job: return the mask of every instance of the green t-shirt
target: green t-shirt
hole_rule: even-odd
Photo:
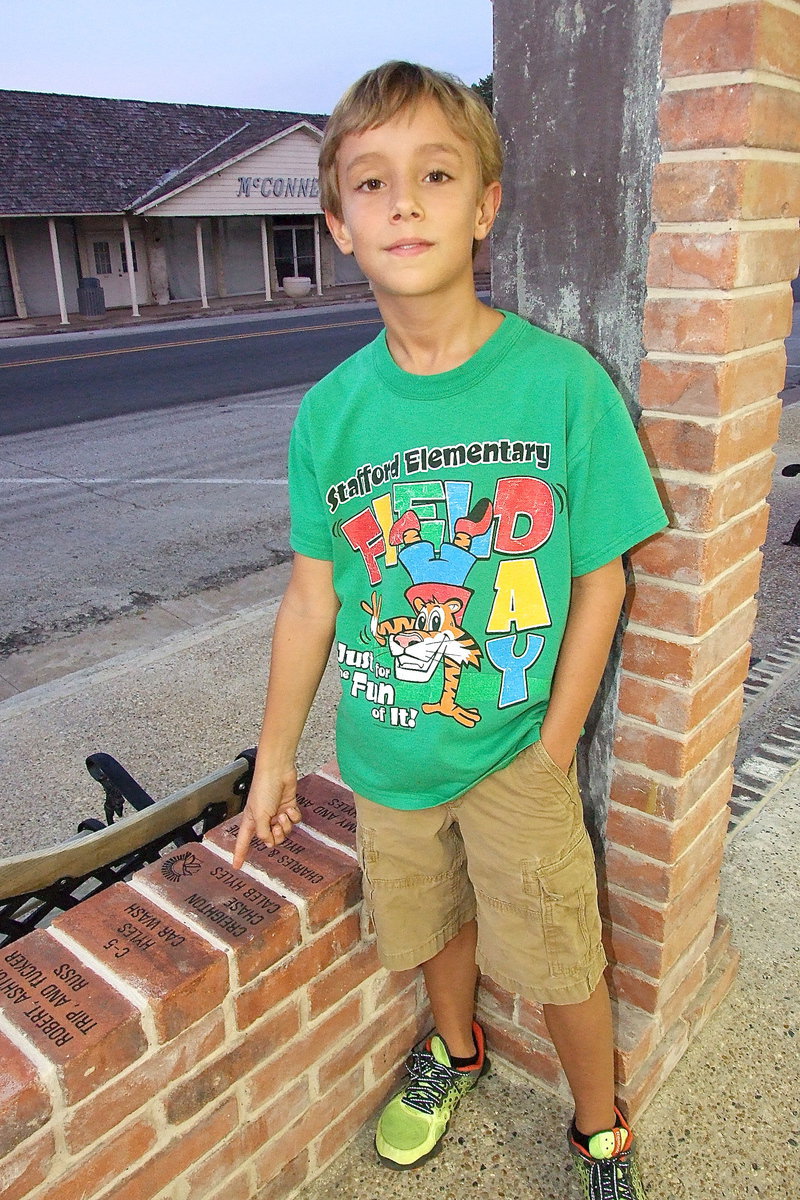
[[[301,403],[290,445],[291,546],[298,554],[333,561],[334,586],[341,604],[334,641],[343,685],[337,720],[337,760],[347,786],[377,803],[401,809],[426,808],[454,798],[511,760],[539,735],[568,610],[571,580],[605,564],[667,523],[625,403],[604,371],[583,348],[505,312],[502,324],[470,360],[454,370],[431,376],[411,375],[395,365],[382,334],[312,388]],[[472,512],[473,526],[457,523]],[[392,545],[405,528],[405,544]]]

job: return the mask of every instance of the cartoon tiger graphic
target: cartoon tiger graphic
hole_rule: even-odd
[[[380,620],[381,598],[373,591],[370,603],[362,601],[361,607],[369,616],[372,635],[381,647],[388,644],[394,659],[395,674],[398,679],[409,682],[426,682],[432,677],[440,662],[444,663],[444,680],[442,693],[437,703],[421,705],[425,714],[438,713],[451,718],[469,729],[481,720],[478,709],[464,707],[457,702],[456,695],[463,667],[470,666],[480,670],[482,653],[474,638],[457,622],[470,594],[467,590],[437,583],[409,588],[406,595],[416,616],[403,615]]]

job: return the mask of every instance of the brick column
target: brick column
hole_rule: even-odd
[[[800,5],[790,0],[733,4],[675,0],[664,22],[655,3],[646,7],[651,36],[656,19],[663,23],[662,78],[651,202],[624,171],[593,176],[594,188],[630,222],[637,208],[653,223],[641,324],[643,351],[638,389],[613,341],[632,315],[608,309],[606,287],[593,289],[606,311],[567,331],[592,348],[620,382],[635,416],[638,399],[640,437],[671,520],[670,529],[634,553],[632,595],[622,651],[607,810],[592,796],[590,805],[605,827],[600,876],[617,1030],[619,1096],[634,1115],[653,1095],[734,980],[737,955],[716,904],[732,777],[764,535],[785,365],[784,339],[791,329],[791,281],[800,257]],[[530,79],[550,73],[533,109],[531,162],[513,179],[525,98],[507,104],[514,135],[511,194],[520,206],[496,259],[501,292],[515,289],[523,311],[537,279],[526,275],[525,252],[534,235],[547,256],[547,238],[524,230],[525,215],[560,224],[558,208],[543,213],[541,195],[529,183],[557,168],[547,161],[545,106],[574,103],[588,124],[597,120],[578,92],[552,95],[557,74],[572,80],[592,38],[612,44],[623,35],[603,28],[616,17],[591,3],[598,25],[558,29],[540,71],[532,33],[527,37]],[[557,1086],[559,1079],[539,1010],[487,983],[483,1012],[508,1056]],[[568,266],[580,290],[598,269],[591,228],[559,243],[577,251]],[[537,0],[498,0],[500,89],[505,72],[503,18],[524,29],[521,9],[547,19]],[[606,83],[599,120],[629,139],[630,111]],[[567,137],[560,205],[580,212],[581,196],[570,196],[567,174],[591,176],[591,160],[578,161]],[[560,267],[562,290],[528,307],[537,322],[559,329],[565,272]],[[625,68],[648,108],[648,70],[639,41]],[[635,296],[633,254],[625,260],[629,297]],[[645,118],[636,128],[646,144]]]

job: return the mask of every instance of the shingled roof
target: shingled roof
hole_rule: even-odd
[[[140,197],[169,182],[180,172],[185,180],[193,163],[201,175],[215,165],[303,121],[324,129],[326,115],[151,102],[0,90],[0,216],[119,213],[128,211]]]

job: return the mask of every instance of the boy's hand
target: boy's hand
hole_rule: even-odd
[[[271,847],[279,846],[291,832],[293,826],[301,821],[301,813],[297,803],[296,792],[297,777],[295,772],[290,772],[275,781],[269,779],[253,780],[247,803],[240,817],[240,825],[234,849],[233,865],[236,870],[242,866],[253,837],[257,837]]]

